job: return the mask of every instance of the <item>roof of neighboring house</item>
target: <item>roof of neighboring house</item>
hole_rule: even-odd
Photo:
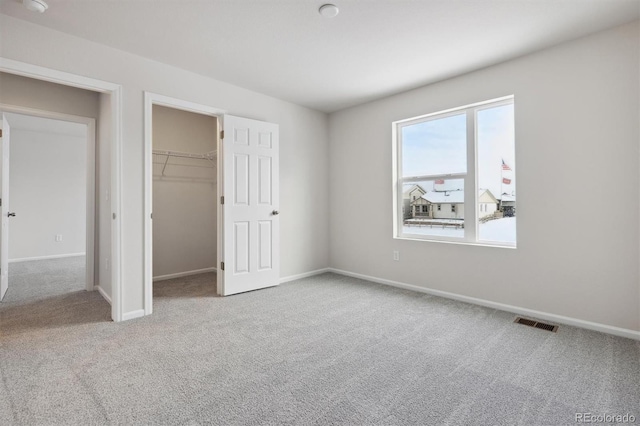
[[[424,194],[421,198],[425,199],[431,203],[436,203],[440,204],[444,203],[455,204],[459,204],[464,203],[464,191],[460,189],[459,190],[447,191],[431,191]],[[478,195],[480,196],[486,192],[495,200],[495,198],[491,192],[487,189],[478,189]]]
[[[479,189],[478,191],[479,199],[485,194],[489,196],[491,200],[491,202],[497,203],[498,202],[497,198],[493,195],[491,191],[487,189]]]
[[[448,203],[455,204],[464,203],[464,190],[455,190],[453,191],[432,191],[428,192],[421,197],[432,203]]]
[[[515,196],[513,195],[509,195],[503,194],[501,200],[504,202],[515,202],[516,200]]]
[[[408,196],[410,192],[417,188],[418,189],[423,193],[423,194],[427,192],[419,185],[417,184],[411,184],[408,188],[404,190],[403,195]]]

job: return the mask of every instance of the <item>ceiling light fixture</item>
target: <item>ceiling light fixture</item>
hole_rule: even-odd
[[[339,12],[339,11],[338,7],[332,4],[323,4],[319,9],[319,13],[323,16],[327,18],[332,18],[336,16]]]
[[[48,7],[47,3],[43,0],[23,0],[23,6],[27,9],[31,11],[42,13],[46,11]]]

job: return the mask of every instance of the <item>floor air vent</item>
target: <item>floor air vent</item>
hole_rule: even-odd
[[[514,322],[516,323],[525,325],[536,328],[553,332],[557,332],[558,326],[553,325],[519,317],[516,317],[515,321]]]

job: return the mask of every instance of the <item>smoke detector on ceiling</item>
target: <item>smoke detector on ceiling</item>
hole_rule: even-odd
[[[43,0],[23,0],[23,6],[27,9],[31,11],[42,13],[46,11],[48,7],[47,3]]]
[[[319,9],[319,13],[323,16],[328,18],[332,18],[336,16],[339,12],[339,11],[338,7],[332,4],[323,4]]]

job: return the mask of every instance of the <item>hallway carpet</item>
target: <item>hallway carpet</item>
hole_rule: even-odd
[[[74,257],[16,262],[9,264],[9,288],[3,301],[9,303],[40,299],[85,290],[85,256],[72,256]]]

